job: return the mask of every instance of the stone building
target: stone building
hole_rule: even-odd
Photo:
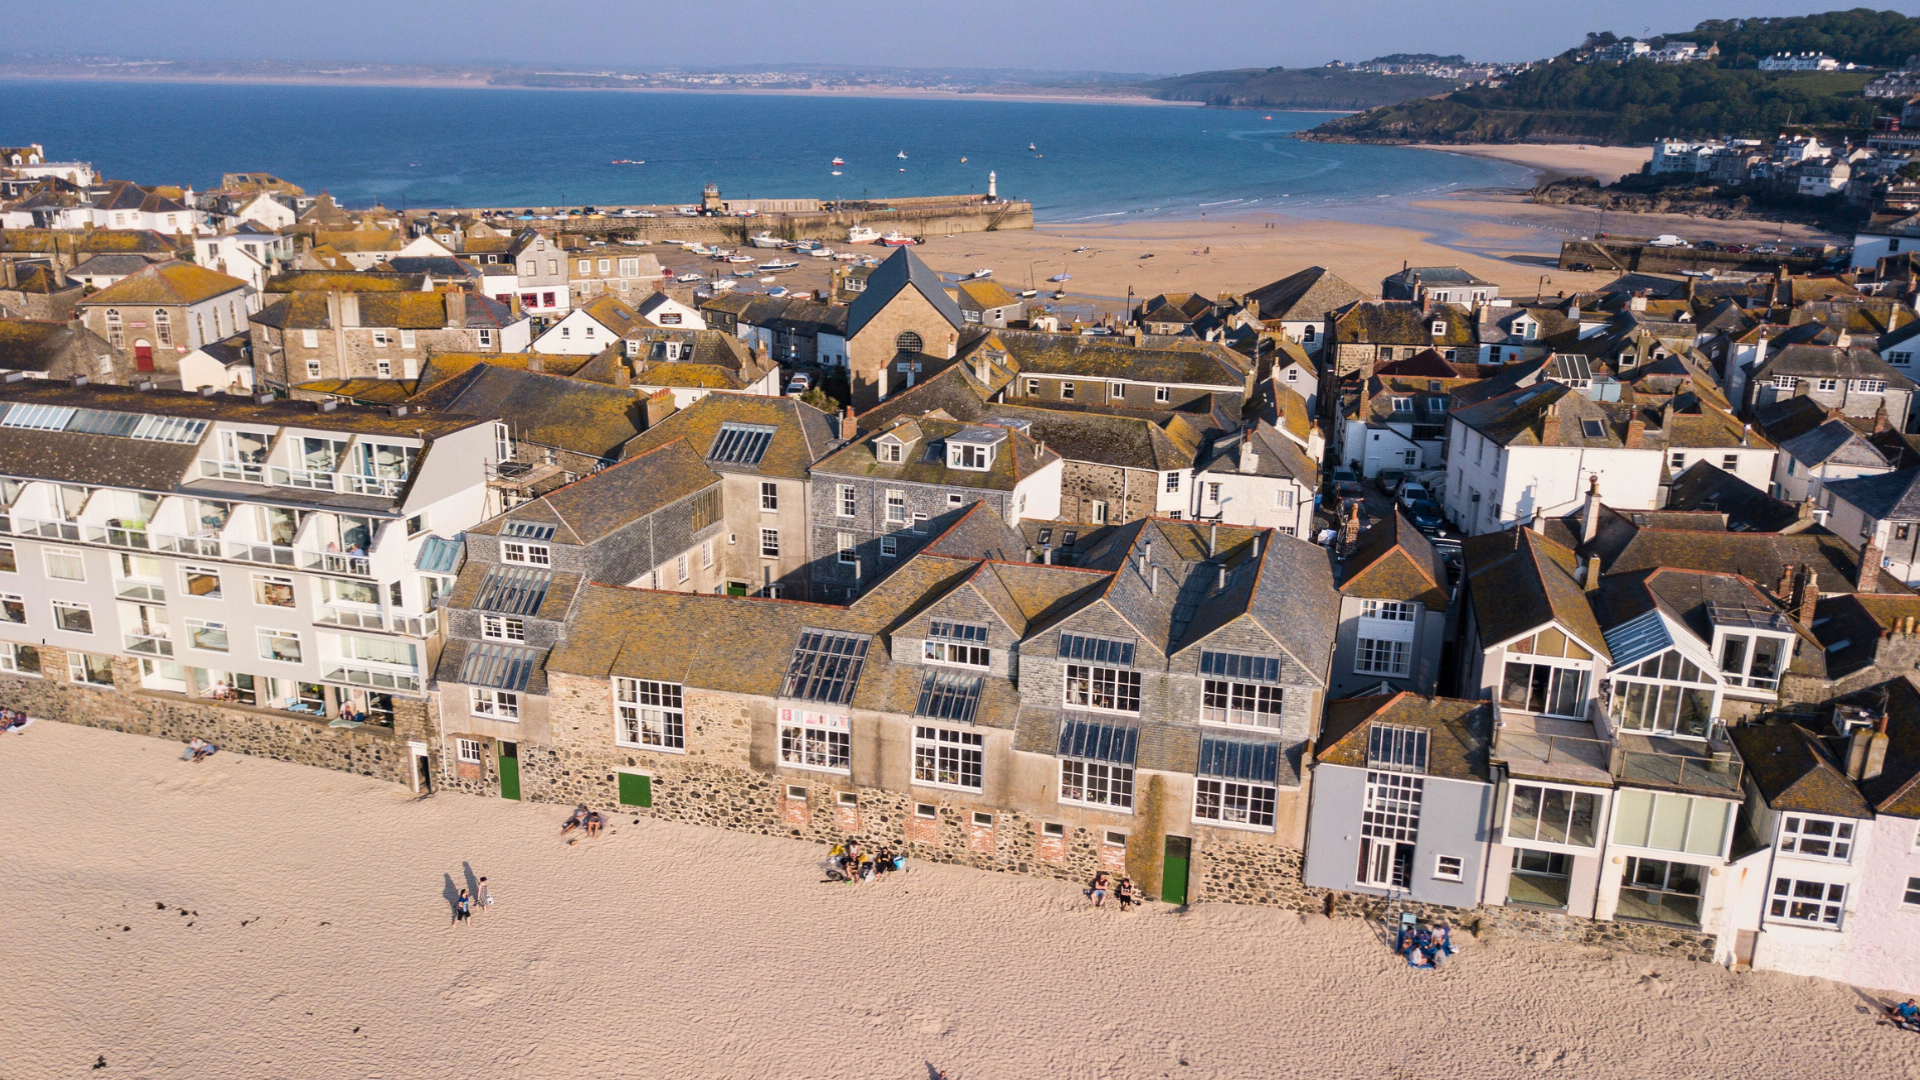
[[[816,540],[809,522],[811,467],[841,446],[836,419],[796,399],[716,392],[663,418],[625,446],[629,456],[683,438],[724,482],[725,535],[717,550],[722,584],[727,594],[806,600],[814,590],[809,572]]]
[[[869,409],[891,394],[909,388],[939,371],[957,354],[966,319],[936,274],[908,248],[899,248],[868,275],[865,286],[848,308],[846,346],[854,408]]]
[[[564,252],[569,276],[569,291],[577,305],[602,296],[612,296],[632,304],[647,296],[663,283],[664,272],[657,258],[652,254],[625,247],[604,246],[572,249]]]
[[[94,381],[126,385],[133,380],[131,366],[118,361],[111,347],[81,324],[73,321],[46,321],[0,318],[0,373],[18,372],[32,379],[68,380],[78,375]]]
[[[341,275],[345,289],[297,287],[310,284],[328,285],[331,275],[312,274],[272,300],[255,317],[252,324],[256,385],[280,389],[317,379],[415,379],[422,365],[434,353],[518,352],[527,349],[531,323],[505,304],[465,291],[418,291],[418,287],[365,290],[373,280],[367,275]],[[277,278],[269,290],[278,290],[282,281]]]
[[[0,317],[35,320],[65,320],[71,315],[74,305],[85,295],[85,287],[77,282],[64,283],[51,262],[22,262],[0,259]]]
[[[75,303],[75,314],[93,333],[107,341],[119,362],[137,372],[178,379],[180,358],[190,351],[247,329],[259,298],[245,281],[182,261],[153,264]]]
[[[720,578],[716,553],[722,527],[721,477],[707,468],[685,440],[673,440],[475,526],[466,535],[468,560],[444,607],[448,640],[438,668],[443,732],[455,741],[456,755],[450,769],[462,781],[504,775],[504,796],[520,798],[517,765],[521,743],[552,746],[558,733],[548,711],[547,653],[580,629],[572,619],[589,583],[600,582],[654,589],[711,592]],[[482,739],[493,746],[485,762],[474,760]]]
[[[1431,348],[1447,361],[1472,361],[1479,355],[1478,320],[1471,308],[1442,303],[1385,300],[1356,302],[1328,314],[1325,339],[1332,352],[1321,354],[1332,363],[1323,364],[1323,376],[1334,380],[1357,371],[1370,377],[1376,366],[1398,359],[1410,359]],[[1331,390],[1331,386],[1322,386],[1323,400]]]
[[[810,516],[813,559],[810,571],[817,599],[857,596],[929,539],[937,523],[976,503],[985,503],[995,518],[1010,526],[1024,517],[1051,521],[1059,516],[1062,460],[1019,428],[988,423],[966,424],[929,417],[917,420],[903,419],[876,434],[864,436],[813,465]]]
[[[1335,566],[1341,601],[1330,683],[1335,697],[1408,691],[1432,696],[1439,683],[1452,606],[1447,572],[1427,538],[1415,529],[1397,507],[1351,542],[1345,535],[1335,542],[1341,557]]]
[[[1151,414],[1184,411],[1205,416],[1212,412],[1223,425],[1236,425],[1254,388],[1256,372],[1249,358],[1216,343],[1187,338],[1163,338],[1154,342],[1118,337],[1094,337],[1015,330],[996,330],[969,344],[964,357],[971,364],[984,357],[1018,376],[1003,389],[1007,403],[1104,411],[1122,409]]]
[[[1320,706],[1325,670],[1333,595],[1323,552],[1264,532],[1145,520],[1116,531],[1090,570],[991,558],[1022,540],[978,506],[849,606],[586,586],[544,668],[548,742],[521,728],[506,770],[522,796],[824,841],[855,837],[918,857],[1079,878],[1098,868],[1131,874],[1149,894],[1174,903],[1213,898],[1311,907],[1298,875],[1306,796],[1299,759]],[[497,791],[503,777],[496,738],[481,736],[470,749],[477,767],[454,781],[475,790]]]

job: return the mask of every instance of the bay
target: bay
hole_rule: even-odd
[[[1300,142],[1289,135],[1324,121],[1324,114],[963,97],[913,98],[210,83],[0,80],[0,146],[41,142],[53,160],[90,160],[109,177],[210,189],[224,172],[265,171],[349,205],[515,207],[691,203],[711,181],[728,197],[868,199],[984,191],[992,169],[1003,197],[1029,199],[1040,222],[1183,217],[1251,210],[1293,212],[1528,183],[1529,170],[1501,162],[1401,148]]]

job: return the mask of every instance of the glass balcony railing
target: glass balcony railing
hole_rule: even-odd
[[[77,522],[56,521],[15,516],[13,520],[16,534],[41,538],[77,542],[82,540],[82,528]]]
[[[82,528],[87,542],[105,544],[115,547],[137,550],[152,550],[152,538],[143,525],[136,527],[124,525],[94,526],[90,525]]]
[[[289,546],[281,546],[245,540],[226,540],[227,558],[241,561],[291,567],[296,565],[295,549]]]
[[[395,666],[355,661],[336,661],[324,662],[322,680],[328,682],[356,687],[387,691],[417,692],[422,684],[417,671]]]
[[[336,476],[341,486],[337,489],[347,493],[367,495],[385,498],[395,498],[400,495],[406,482],[405,478],[382,477],[343,473]]]
[[[370,476],[345,472],[335,473],[293,469],[263,464],[200,459],[200,478],[222,480],[335,493],[359,494],[385,498],[398,497],[407,482],[407,477]]]
[[[173,643],[165,636],[150,634],[138,634],[131,633],[123,635],[123,647],[128,652],[144,656],[169,657],[174,655]]]
[[[1559,777],[1569,779],[1590,775],[1596,779],[1609,773],[1611,765],[1611,746],[1604,740],[1565,735],[1546,734],[1518,731],[1503,725],[1495,730],[1493,758],[1507,763],[1510,774],[1540,779]]]
[[[372,575],[368,555],[337,552],[301,550],[299,554],[299,565],[306,569],[366,577]]]
[[[315,617],[316,624],[345,628],[386,632],[414,637],[430,637],[438,631],[439,612],[429,612],[422,615],[413,615],[335,607],[322,607]]]
[[[223,541],[217,535],[209,534],[201,536],[184,536],[154,532],[151,536],[154,546],[153,550],[169,553],[216,559],[225,557]]]
[[[268,467],[262,463],[235,462],[212,459],[200,459],[200,474],[203,479],[216,479],[239,482],[265,484],[268,478]]]
[[[1690,755],[1621,748],[1616,749],[1616,760],[1612,771],[1616,780],[1629,783],[1732,795],[1740,793],[1744,765],[1735,759],[1731,750],[1710,751],[1699,755]]]

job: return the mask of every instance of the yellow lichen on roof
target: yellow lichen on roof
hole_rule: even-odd
[[[740,388],[739,380],[730,370],[712,365],[667,362],[654,364],[644,369],[633,381],[636,387],[675,387],[731,390]]]
[[[328,245],[341,252],[377,252],[398,251],[404,247],[404,240],[399,232],[391,230],[368,229],[338,231],[315,230],[315,245]]]
[[[83,301],[86,305],[137,304],[191,304],[247,287],[245,281],[205,268],[179,261],[170,261],[148,267],[111,285]]]

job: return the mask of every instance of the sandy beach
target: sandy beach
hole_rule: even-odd
[[[9,930],[0,940],[0,1076],[223,1080],[450,1077],[930,1078],[936,1068],[952,1080],[1335,1077],[1453,1080],[1537,1076],[1592,1080],[1896,1077],[1920,1071],[1920,1038],[1874,1022],[1867,995],[1829,982],[1510,939],[1470,940],[1440,973],[1408,970],[1365,923],[1227,906],[1092,910],[1072,885],[920,863],[898,879],[860,886],[823,883],[818,846],[623,817],[602,837],[569,847],[556,835],[562,809],[450,794],[426,798],[362,777],[224,753],[196,767],[167,742],[45,721],[0,741],[9,781],[0,788]],[[464,925],[451,925],[448,897],[486,874],[498,903]]]
[[[1525,166],[1543,174],[1559,176],[1592,176],[1606,184],[1611,184],[1625,174],[1639,171],[1651,158],[1652,147],[1623,147],[1576,144],[1418,144],[1418,149],[1495,159]]]

